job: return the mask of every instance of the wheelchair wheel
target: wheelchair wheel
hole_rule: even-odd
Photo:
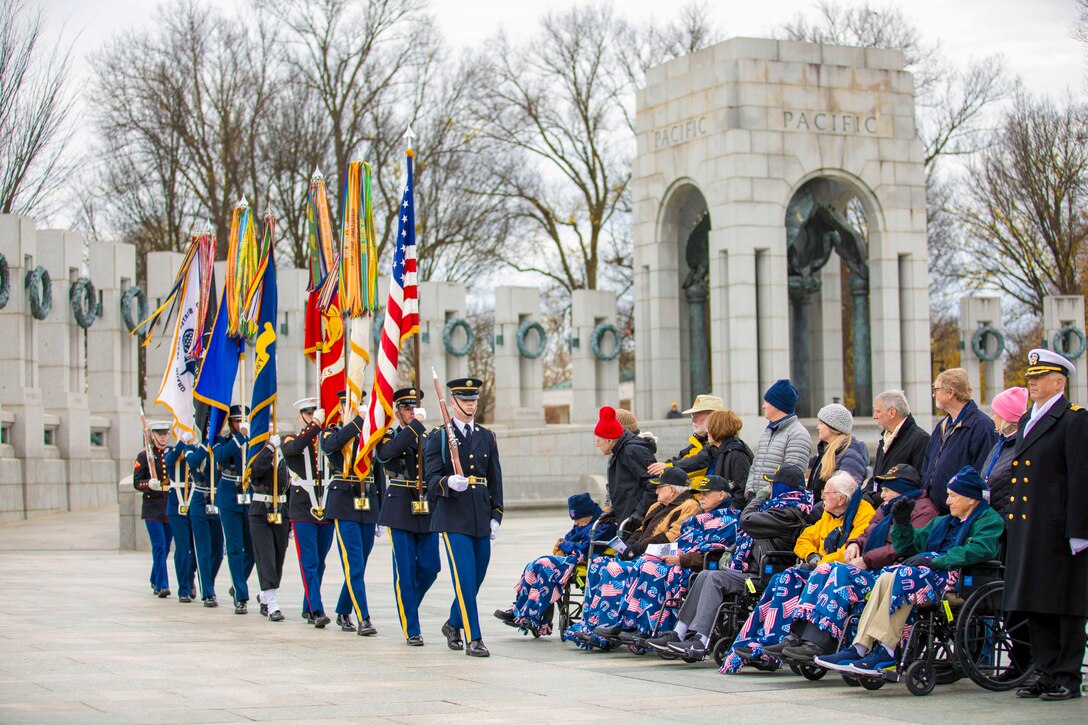
[[[861,680],[858,678],[848,674],[841,674],[842,679],[847,686],[854,687],[861,687]]]
[[[924,696],[930,694],[937,684],[937,675],[934,667],[923,660],[918,660],[910,664],[905,673],[906,684],[908,691],[917,696]]]
[[[862,677],[858,679],[859,684],[865,689],[869,691],[873,691],[881,689],[886,684],[886,680],[882,678],[870,677]]]
[[[656,654],[661,658],[665,660],[676,660],[680,655],[655,650]]]
[[[720,667],[723,665],[730,648],[731,642],[728,638],[723,637],[714,644],[712,651],[712,656],[716,664]]]
[[[943,685],[952,684],[963,677],[964,673],[959,663],[957,653],[952,641],[935,643],[937,650],[932,664],[935,672],[936,684]]]
[[[800,673],[806,680],[813,681],[817,681],[821,679],[827,674],[828,670],[813,664],[803,664],[797,666]]]
[[[962,608],[955,636],[957,656],[964,673],[977,685],[991,691],[1005,691],[1022,686],[1031,675],[1034,666],[1029,662],[1015,662],[1014,655],[1016,650],[1025,653],[1031,652],[1026,617],[1006,617],[1003,607],[1003,581],[994,581],[986,584],[972,594]]]

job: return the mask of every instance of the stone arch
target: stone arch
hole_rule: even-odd
[[[677,355],[679,359],[680,382],[679,389],[681,401],[691,401],[697,394],[711,392],[713,388],[711,331],[709,305],[709,235],[711,222],[707,198],[696,181],[686,177],[674,181],[664,196],[658,221],[658,238],[675,262],[675,288],[678,305],[674,322],[678,335]]]
[[[880,202],[870,188],[857,177],[837,169],[819,169],[805,175],[793,185],[784,205],[789,291],[790,347],[790,375],[799,391],[798,415],[813,416],[820,406],[837,399],[859,415],[870,415],[873,391],[872,356],[872,317],[870,301],[871,262],[878,257],[884,224]]]

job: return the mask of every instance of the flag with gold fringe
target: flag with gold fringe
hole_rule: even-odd
[[[274,236],[275,218],[270,212],[265,218],[264,238],[259,249],[258,266],[258,276],[249,294],[250,302],[247,311],[256,305],[255,325],[257,329],[254,350],[254,367],[249,447],[250,459],[260,451],[262,445],[274,431],[277,394],[277,366],[276,355],[278,295],[274,259]]]

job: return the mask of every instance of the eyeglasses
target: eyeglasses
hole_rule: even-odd
[[[931,393],[935,394],[939,391],[947,389],[943,386],[936,386],[936,385],[931,388]]]

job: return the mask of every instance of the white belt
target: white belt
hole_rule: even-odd
[[[311,503],[311,513],[324,510],[329,489],[327,485],[323,488],[319,502],[314,487],[314,481],[311,479],[304,479],[288,467],[287,469],[291,484],[303,489],[307,494]],[[307,472],[309,472],[309,460],[307,455]],[[315,518],[324,518],[322,517],[317,517],[314,513]]]
[[[262,494],[254,493],[252,496],[252,501],[263,503],[286,503],[286,495],[274,496],[267,494]]]

